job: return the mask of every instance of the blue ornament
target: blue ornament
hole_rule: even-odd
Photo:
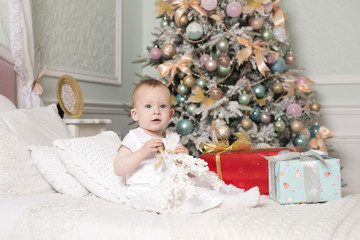
[[[260,110],[260,108],[255,107],[253,110],[252,114],[249,116],[250,119],[256,122],[259,122],[261,113]]]
[[[257,98],[263,98],[266,94],[266,89],[263,85],[259,84],[256,85],[252,87],[252,88]]]
[[[293,144],[296,146],[301,146],[303,149],[307,147],[308,145],[308,140],[306,136],[302,134],[300,134],[293,139]]]
[[[285,60],[281,57],[278,57],[277,61],[271,65],[270,64],[270,68],[273,73],[277,72],[281,73],[284,72],[285,68],[286,68],[286,64]]]
[[[192,133],[194,128],[193,124],[190,120],[186,119],[183,119],[179,121],[177,125],[177,129],[178,133],[179,133],[183,136],[187,135]]]
[[[176,99],[177,103],[180,103],[178,104],[183,103],[188,99],[185,97],[185,96],[178,94],[177,96],[176,94]]]
[[[196,40],[200,39],[203,34],[204,31],[202,25],[196,22],[193,22],[189,24],[186,29],[186,35],[192,40]]]
[[[310,137],[313,138],[317,137],[316,136],[316,134],[320,127],[319,125],[314,125],[309,128],[310,133]]]

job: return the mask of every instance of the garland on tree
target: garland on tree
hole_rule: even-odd
[[[296,57],[292,50],[292,43],[285,28],[286,15],[279,6],[281,0],[180,0],[156,1],[156,15],[162,19],[154,40],[147,53],[140,56],[136,63],[143,63],[143,67],[152,66],[158,69],[162,82],[169,87],[172,93],[172,101],[175,113],[169,127],[181,134],[181,141],[194,155],[198,155],[201,143],[227,139],[231,141],[236,139],[234,132],[247,132],[254,147],[302,146],[304,150],[310,148],[327,151],[323,139],[331,136],[331,129],[318,124],[320,107],[311,88],[312,80],[302,75],[302,70],[294,68]]]

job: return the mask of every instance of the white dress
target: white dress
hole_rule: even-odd
[[[155,166],[159,159],[159,153],[154,153],[151,157],[142,161],[136,169],[130,174],[126,175],[126,182],[127,186],[126,195],[129,200],[128,204],[138,210],[153,211],[166,214],[167,210],[163,206],[164,196],[163,191],[167,169],[165,164],[160,164],[157,168]],[[257,187],[254,188],[244,193],[243,190],[235,188],[234,186],[225,185],[220,192],[213,190],[208,187],[199,185],[195,187],[197,194],[193,199],[185,199],[177,211],[179,213],[198,213],[203,212],[209,209],[217,207],[227,200],[229,207],[253,207],[258,203],[259,197],[259,192]],[[130,131],[122,141],[122,145],[130,149],[133,153],[140,149],[145,143],[153,137],[145,133],[140,127]],[[166,150],[167,146],[181,145],[179,135],[175,133],[167,131],[166,137],[162,139]]]

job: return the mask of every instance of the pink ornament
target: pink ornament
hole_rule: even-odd
[[[273,3],[270,1],[267,3],[263,3],[264,11],[264,13],[270,13],[272,11],[273,7]]]
[[[155,47],[156,48],[151,49],[150,54],[152,58],[156,60],[160,58],[162,54],[161,55],[161,50],[159,48]]]
[[[299,77],[297,80],[297,84],[307,84],[308,82],[306,78],[307,77]]]
[[[248,79],[243,77],[244,78],[240,78],[237,82],[237,84],[245,84],[245,91],[249,91],[251,90],[251,86],[249,85],[249,81]]]
[[[268,64],[274,64],[276,62],[276,58],[275,60],[274,56],[268,56],[266,57],[267,63]]]
[[[201,5],[205,10],[210,11],[214,10],[217,6],[217,0],[201,0]]]
[[[290,115],[295,115],[299,117],[300,117],[302,113],[302,109],[301,106],[295,103],[293,103],[289,105],[286,110],[286,113]]]
[[[216,70],[217,66],[217,62],[214,60],[210,60],[206,62],[205,67],[208,71],[212,72],[212,71]]]
[[[226,13],[231,17],[236,18],[234,17],[239,17],[242,12],[242,5],[238,2],[231,2],[227,5],[226,9]]]
[[[209,61],[211,57],[209,57],[211,56],[207,54],[203,54],[200,58],[200,61],[202,65],[205,65],[207,61]]]

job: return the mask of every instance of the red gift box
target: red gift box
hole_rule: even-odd
[[[286,150],[290,151],[301,152],[301,147],[284,147],[282,148],[275,148],[253,149],[242,151],[229,151],[216,153],[212,153],[200,155],[200,157],[207,162],[210,170],[218,174],[219,178],[223,180],[227,184],[231,184],[242,189],[247,190],[255,186],[258,186],[261,194],[269,194],[268,161],[262,156],[269,156],[276,155],[281,151]],[[219,169],[219,172],[216,170]]]

